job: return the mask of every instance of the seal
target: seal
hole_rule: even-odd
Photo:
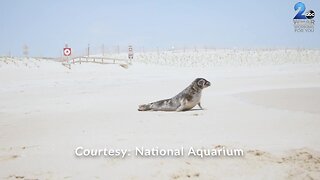
[[[147,104],[139,105],[138,111],[186,111],[191,109],[197,105],[202,109],[203,109],[200,102],[201,98],[201,94],[203,89],[208,87],[212,84],[210,82],[203,78],[197,78],[186,88],[181,92],[175,96],[169,99],[166,99],[154,102]]]

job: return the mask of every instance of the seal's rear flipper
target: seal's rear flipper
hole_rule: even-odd
[[[142,104],[144,105],[139,105],[138,111],[146,111],[151,110],[151,108],[150,104]]]

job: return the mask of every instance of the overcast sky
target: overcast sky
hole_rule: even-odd
[[[124,47],[131,43],[137,49],[142,47],[149,48],[168,48],[172,46],[179,47],[204,47],[229,48],[237,47],[250,48],[282,48],[286,47],[315,48],[320,48],[320,29],[318,25],[320,20],[320,0],[310,0],[303,1],[306,6],[306,10],[312,9],[316,15],[315,19],[316,23],[315,32],[311,33],[294,33],[293,28],[293,18],[296,13],[293,8],[294,4],[299,1],[289,0],[250,0],[234,1],[228,0],[216,1],[210,0],[206,1],[184,0],[153,1],[149,0],[137,1],[79,0],[0,0],[0,8],[0,55],[7,55],[10,51],[12,55],[21,55],[24,43],[29,46],[30,55],[58,56],[66,41],[74,49],[79,51],[84,49],[89,42],[93,47],[99,47],[103,43],[107,47],[119,46]]]

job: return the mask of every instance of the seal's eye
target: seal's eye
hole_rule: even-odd
[[[197,84],[198,84],[199,87],[203,87],[205,83],[206,82],[202,79],[200,80],[199,80]]]

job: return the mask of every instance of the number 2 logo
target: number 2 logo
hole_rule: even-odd
[[[305,9],[305,4],[301,2],[299,2],[295,4],[294,9],[296,12],[299,8],[299,10],[295,17],[293,18],[296,19],[306,19],[306,16],[302,14],[304,13],[306,8]]]

